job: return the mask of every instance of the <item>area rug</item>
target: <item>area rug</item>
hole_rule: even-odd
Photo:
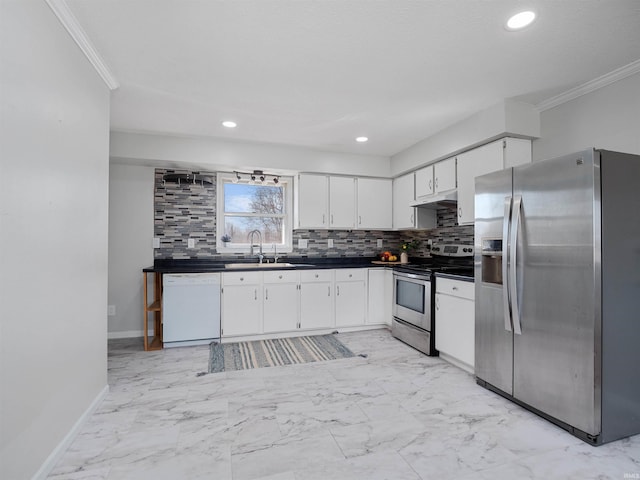
[[[330,360],[353,357],[355,355],[333,335],[308,336],[224,344],[212,343],[210,347],[209,373],[267,367],[297,364]]]

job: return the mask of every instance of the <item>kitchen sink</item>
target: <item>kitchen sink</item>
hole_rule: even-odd
[[[277,263],[259,263],[233,263],[225,264],[225,268],[230,269],[243,269],[266,268],[284,268],[289,267],[312,266],[308,264]]]

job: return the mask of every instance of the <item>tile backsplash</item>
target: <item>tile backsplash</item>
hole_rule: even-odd
[[[156,169],[154,191],[154,236],[160,239],[160,248],[155,249],[154,255],[155,259],[210,259],[241,258],[247,256],[240,254],[219,254],[216,249],[216,205],[217,201],[216,182],[216,174],[212,172],[197,172],[212,177],[214,185],[186,183],[163,183],[163,176],[167,173],[195,173],[187,170]],[[412,240],[421,240],[420,248],[410,252],[411,256],[425,257],[429,252],[427,241],[469,244],[473,244],[473,226],[456,226],[456,207],[437,209],[437,228],[429,230],[384,231],[344,230],[315,230],[299,229],[293,231],[294,251],[285,255],[290,258],[311,257],[324,257],[375,256],[382,251],[389,250],[395,253],[399,252],[402,243]],[[299,249],[297,245],[300,239],[308,239],[308,249]],[[188,239],[192,239],[196,242],[193,248],[188,248]],[[383,239],[383,248],[377,248],[377,239]],[[329,238],[333,240],[333,248],[328,247]],[[264,252],[270,257],[272,252]]]

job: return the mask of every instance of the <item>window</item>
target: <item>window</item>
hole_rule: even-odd
[[[262,234],[263,250],[266,255],[276,246],[278,252],[292,251],[291,233],[292,225],[291,178],[280,177],[277,184],[269,182],[253,184],[242,180],[238,181],[235,175],[231,174],[219,173],[218,178],[218,193],[217,250],[223,252],[248,252],[250,247],[249,242],[249,233],[254,230],[258,230]],[[229,242],[223,242],[223,236],[229,237]]]

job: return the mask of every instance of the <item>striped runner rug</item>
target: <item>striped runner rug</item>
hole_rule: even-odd
[[[355,355],[333,335],[308,336],[224,344],[212,343],[210,350],[209,373],[296,364],[330,360],[353,357]]]

